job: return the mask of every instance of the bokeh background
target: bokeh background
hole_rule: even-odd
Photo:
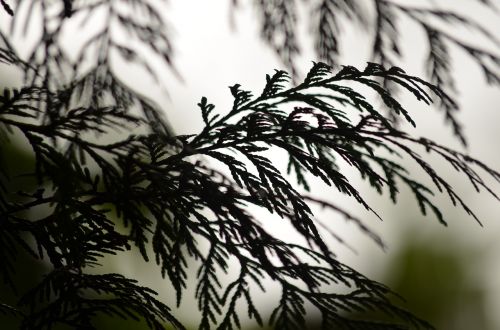
[[[460,209],[456,209],[443,197],[440,201],[449,226],[445,228],[431,216],[423,217],[409,192],[403,192],[397,205],[393,205],[387,196],[379,196],[345,167],[345,172],[356,184],[377,212],[384,218],[383,223],[362,210],[359,205],[318,183],[312,188],[315,196],[332,200],[366,220],[367,225],[383,237],[388,249],[383,250],[338,215],[317,208],[318,216],[339,234],[355,251],[334,241],[330,244],[339,259],[372,278],[387,284],[406,299],[404,306],[443,330],[480,329],[489,330],[500,329],[500,215],[499,202],[485,193],[476,194],[461,177],[454,175],[450,168],[436,163],[437,169],[445,173],[482,221],[482,227]],[[173,39],[176,48],[175,63],[179,76],[167,70],[160,75],[161,85],[149,79],[146,73],[118,62],[116,67],[127,77],[127,81],[140,82],[132,86],[158,102],[177,134],[189,134],[199,131],[203,124],[195,103],[204,95],[223,112],[233,103],[228,86],[238,83],[248,90],[257,91],[262,90],[266,74],[278,69],[285,69],[275,54],[259,37],[259,24],[251,4],[243,5],[236,11],[230,11],[229,1],[183,0],[166,3],[165,15],[171,24]],[[461,108],[460,120],[464,125],[470,154],[500,171],[500,88],[487,85],[478,67],[460,51],[451,48]],[[137,253],[134,257],[122,255],[105,260],[105,271],[119,272],[131,277],[139,278],[142,283],[157,290],[164,301],[174,302],[170,287],[153,265],[144,263]],[[402,93],[403,101],[416,119],[417,127],[411,134],[425,136],[447,145],[464,150],[457,142],[438,111],[425,107]],[[401,65],[408,73],[420,76],[424,75],[425,41],[417,27],[403,21],[399,25],[405,58]],[[348,23],[343,26],[341,63],[363,67],[369,59],[371,41],[367,32]],[[476,18],[493,33],[500,31],[500,14],[485,13],[474,1],[454,1],[451,5],[458,11]],[[297,64],[300,73],[305,73],[315,59],[309,27],[303,24],[300,37],[304,47]],[[2,150],[4,160],[13,166],[30,164],[29,151],[13,140],[8,150]],[[192,291],[188,290],[183,303],[178,311],[179,318],[194,327],[198,318]],[[276,219],[269,218],[267,227],[279,236],[292,239],[296,235]],[[20,83],[17,73],[2,65],[0,69],[1,87]],[[255,297],[264,312],[268,303],[278,299],[279,292],[270,286],[267,293]],[[499,49],[458,26],[459,33],[479,46],[498,51]],[[30,38],[17,35],[16,47],[27,52]],[[140,323],[125,323],[118,325],[123,329],[139,329]],[[102,328],[117,327],[115,320],[103,320]],[[3,15],[0,27],[5,30],[8,24]],[[438,6],[446,1],[428,1]],[[244,328],[253,329],[248,323]],[[500,187],[493,185],[498,193]]]

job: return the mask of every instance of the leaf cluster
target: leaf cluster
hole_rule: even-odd
[[[360,40],[350,40],[342,36],[342,25],[361,28],[369,38],[371,45],[370,56],[372,61],[387,67],[399,65],[404,57],[404,36],[400,36],[400,27],[411,22],[419,27],[427,43],[425,62],[428,80],[450,95],[456,94],[453,62],[450,53],[450,48],[457,48],[477,64],[483,73],[487,83],[498,86],[500,82],[500,54],[474,44],[474,40],[464,40],[456,27],[465,27],[489,41],[494,48],[500,45],[498,37],[483,26],[480,21],[461,13],[459,5],[452,9],[440,9],[424,4],[419,5],[405,4],[396,1],[384,0],[363,1],[359,0],[322,0],[302,2],[295,1],[258,1],[255,7],[260,18],[261,34],[263,38],[278,54],[286,66],[291,68],[292,73],[297,73],[296,62],[301,50],[299,39],[299,30],[303,20],[309,25],[314,39],[314,49],[317,59],[330,65],[339,65],[343,45],[356,43]],[[450,124],[455,135],[466,145],[466,140],[456,114],[456,107],[445,99],[438,99],[446,120]],[[497,11],[495,1],[476,1],[479,5],[490,11]],[[386,87],[393,95],[397,90],[397,85],[385,81]],[[296,13],[303,7],[309,12],[303,19]]]
[[[172,284],[178,308],[189,286],[188,275],[196,266],[195,295],[200,316],[199,329],[234,329],[243,326],[242,305],[248,317],[262,326],[268,322],[277,329],[304,329],[309,305],[320,311],[323,328],[369,329],[432,328],[425,322],[399,306],[390,290],[337,260],[324,237],[325,229],[338,239],[334,231],[314,216],[311,205],[316,204],[335,210],[383,247],[383,242],[363,221],[336,204],[309,195],[311,177],[316,177],[339,192],[355,199],[365,210],[375,213],[362,194],[339,169],[347,163],[375,190],[396,202],[402,185],[411,190],[423,214],[431,211],[443,225],[447,221],[433,198],[436,191],[441,192],[477,220],[471,209],[427,159],[429,153],[437,156],[470,181],[475,190],[495,194],[485,181],[486,176],[500,182],[500,174],[479,161],[427,139],[416,138],[400,130],[368,96],[366,89],[378,95],[392,115],[415,125],[410,112],[383,83],[389,81],[428,106],[437,99],[456,110],[455,101],[437,84],[408,74],[400,68],[371,62],[362,70],[347,65],[336,71],[322,61],[314,64],[302,81],[294,84],[289,73],[279,70],[267,77],[262,92],[249,92],[237,84],[229,88],[234,101],[231,108],[221,112],[204,96],[198,104],[205,127],[191,135],[175,135],[155,103],[133,90],[114,70],[111,59],[113,52],[153,73],[157,73],[136,50],[115,40],[111,27],[118,25],[139,43],[144,43],[170,67],[172,50],[163,18],[150,1],[124,1],[135,10],[132,14],[108,1],[64,1],[59,4],[27,0],[20,1],[17,8],[41,6],[43,34],[29,58],[23,61],[4,33],[0,59],[25,74],[22,88],[6,88],[0,99],[0,125],[5,137],[20,135],[34,157],[33,169],[24,174],[36,183],[19,191],[10,190],[9,182],[14,179],[5,167],[0,173],[0,276],[16,298],[11,301],[0,301],[0,312],[18,318],[23,329],[50,329],[60,324],[76,328],[97,328],[98,315],[145,320],[151,329],[163,329],[167,324],[180,329],[185,327],[175,316],[174,308],[155,298],[156,292],[116,273],[99,274],[104,257],[137,248],[145,261],[155,260],[163,277]],[[101,29],[85,41],[75,60],[68,56],[59,40],[63,27],[79,17],[84,20],[100,10],[108,17]],[[274,24],[280,25],[285,42],[278,52],[292,54],[291,35],[286,31],[294,24],[293,1],[257,2],[270,23],[262,33],[274,41]],[[248,210],[257,207],[289,223],[304,239],[305,244],[280,240],[264,228],[263,221]],[[24,252],[32,263],[43,259],[48,269],[33,287],[16,293],[18,268],[15,258]],[[266,290],[266,281],[271,281],[281,289],[279,298],[267,321],[254,300],[257,289]],[[374,309],[390,316],[389,322],[349,318],[348,312],[368,313]],[[428,177],[428,181],[417,177],[403,166],[406,159],[414,161]],[[288,155],[288,169],[280,169],[269,156],[279,151]],[[238,276],[228,282],[223,279],[236,262]],[[358,11],[353,2],[344,1],[346,10],[354,16]],[[13,30],[21,24],[14,16]],[[29,8],[26,21],[35,14]],[[331,286],[341,286],[341,293]]]

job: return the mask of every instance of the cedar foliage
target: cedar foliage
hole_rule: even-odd
[[[157,72],[139,50],[115,40],[111,28],[120,27],[175,70],[172,63],[173,48],[159,2],[143,0],[105,1],[55,1],[22,0],[15,3],[2,0],[3,18],[13,14],[11,31],[38,22],[42,33],[28,58],[22,58],[3,31],[0,61],[20,69],[24,76],[22,88],[6,88],[0,99],[1,144],[6,147],[10,134],[22,134],[36,160],[31,172],[23,174],[37,180],[33,188],[17,191],[9,183],[12,179],[7,168],[1,168],[0,211],[0,275],[15,299],[0,302],[0,313],[18,319],[23,329],[49,329],[61,324],[77,329],[94,329],[97,315],[144,320],[151,329],[185,328],[174,316],[173,308],[155,298],[156,292],[122,275],[88,273],[89,267],[99,268],[102,257],[136,247],[146,261],[154,258],[165,278],[172,284],[179,305],[185,292],[191,259],[197,264],[195,293],[201,318],[199,329],[232,329],[241,327],[239,305],[261,326],[269,322],[275,329],[304,329],[308,304],[320,311],[324,329],[374,329],[433,328],[429,324],[397,305],[390,290],[337,260],[321,234],[321,224],[309,206],[314,203],[335,210],[382,246],[382,239],[368,229],[364,222],[339,206],[308,195],[310,174],[359,202],[361,207],[375,213],[360,193],[339,170],[339,163],[348,163],[373,188],[396,202],[401,185],[410,188],[423,214],[431,213],[444,225],[447,221],[432,197],[438,191],[479,221],[451,184],[426,161],[427,154],[435,154],[448,163],[478,191],[486,191],[497,197],[485,182],[486,176],[500,182],[500,173],[468,155],[424,138],[415,138],[398,128],[397,118],[415,125],[410,112],[397,100],[394,87],[406,91],[425,104],[439,103],[458,138],[466,142],[457,120],[448,45],[453,44],[464,50],[483,70],[489,83],[499,84],[500,57],[460,41],[431,23],[432,19],[467,25],[495,41],[495,37],[474,21],[454,12],[404,6],[385,0],[374,0],[373,23],[359,0],[326,0],[310,2],[311,23],[315,26],[317,61],[302,80],[297,77],[294,59],[300,50],[295,34],[297,22],[297,2],[286,0],[254,1],[254,5],[262,23],[262,37],[274,48],[292,74],[280,69],[267,76],[262,91],[251,93],[238,84],[229,88],[234,101],[232,108],[221,112],[203,96],[198,105],[205,127],[196,134],[178,136],[173,133],[156,104],[138,93],[112,69],[111,53],[142,65],[153,77]],[[394,66],[391,58],[400,56],[397,20],[403,14],[420,24],[429,41],[428,59],[429,82]],[[361,70],[351,66],[332,69],[340,50],[339,15],[371,28],[374,21],[373,61]],[[68,57],[59,39],[64,26],[75,19],[89,19],[100,10],[108,17],[100,30],[86,39],[75,60]],[[276,239],[248,210],[249,206],[263,208],[287,221],[305,238],[306,246]],[[29,261],[44,260],[48,269],[29,290],[16,291],[18,272],[16,256],[23,253]],[[281,287],[281,298],[266,321],[251,298],[266,279]],[[285,175],[265,156],[279,149],[288,154],[288,171]],[[411,159],[432,179],[431,187],[403,167],[404,159]],[[349,317],[347,312],[368,312],[376,310],[391,316],[387,322]],[[228,271],[230,260],[239,263],[239,274],[231,283],[223,283],[220,274]],[[379,95],[385,107],[365,96],[366,88]],[[121,140],[106,142],[101,138],[122,131]],[[336,293],[328,286],[337,283],[349,290]],[[224,165],[228,174],[213,167],[214,161]],[[32,20],[39,10],[40,21]],[[493,8],[493,2],[479,1]]]

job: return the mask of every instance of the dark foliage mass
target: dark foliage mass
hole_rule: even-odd
[[[41,24],[42,33],[32,51],[25,59],[19,55],[8,34],[1,32],[0,62],[17,67],[24,75],[22,88],[6,88],[0,98],[0,124],[2,132],[2,158],[12,135],[22,136],[36,161],[25,176],[35,183],[21,191],[12,185],[12,170],[2,165],[0,195],[0,274],[10,298],[0,298],[0,314],[18,321],[23,329],[50,329],[58,324],[80,329],[95,329],[98,315],[143,320],[153,329],[184,328],[171,307],[154,298],[157,293],[119,274],[96,274],[103,257],[137,247],[145,261],[153,258],[175,290],[178,305],[184,296],[189,272],[197,272],[195,293],[201,318],[199,329],[232,329],[241,327],[241,319],[249,317],[261,325],[269,323],[276,329],[304,329],[308,307],[320,312],[324,329],[371,329],[432,328],[429,324],[398,306],[390,290],[337,260],[322,236],[324,224],[315,218],[310,205],[318,204],[340,213],[381,246],[383,240],[343,207],[311,196],[308,181],[314,175],[336,190],[355,199],[361,207],[375,213],[338,167],[345,163],[358,172],[368,185],[396,202],[401,185],[412,191],[423,214],[430,212],[443,224],[447,223],[433,197],[438,191],[479,221],[448,181],[426,160],[428,154],[436,155],[470,182],[475,189],[496,195],[484,182],[486,176],[500,182],[500,174],[476,159],[425,138],[415,138],[400,129],[394,117],[415,125],[410,113],[397,99],[392,88],[396,86],[428,105],[436,101],[443,106],[458,138],[464,138],[454,114],[458,107],[448,92],[452,86],[448,44],[453,43],[467,52],[483,69],[490,83],[499,83],[500,57],[466,44],[430,23],[429,18],[469,25],[493,39],[480,25],[456,13],[425,8],[405,7],[386,0],[373,0],[375,20],[369,19],[360,1],[310,1],[319,60],[300,81],[295,75],[294,59],[300,48],[295,36],[297,2],[285,0],[254,1],[262,21],[262,33],[293,73],[278,70],[267,77],[261,92],[248,91],[238,84],[229,88],[234,100],[232,108],[220,111],[203,96],[198,105],[205,127],[196,134],[176,136],[154,103],[138,93],[114,71],[111,57],[116,55],[141,66],[154,76],[159,73],[133,44],[115,40],[112,30],[119,28],[172,69],[172,46],[161,10],[164,1],[61,1],[18,0],[15,4],[3,1],[3,20],[11,13],[11,31],[29,30],[30,24]],[[399,56],[397,18],[403,14],[418,22],[428,37],[430,82],[411,75],[392,64],[391,56]],[[375,24],[372,62],[361,70],[351,66],[332,69],[339,53],[339,15],[364,25]],[[98,14],[108,17],[94,33],[87,36],[75,57],[68,56],[61,41],[62,30],[74,20],[86,21]],[[267,231],[248,209],[258,207],[289,222],[304,239],[305,245],[280,240]],[[253,300],[260,285],[270,280],[281,288],[281,295],[266,321]],[[44,259],[47,269],[30,288],[19,290],[17,256],[22,254],[29,264]],[[347,317],[349,311],[363,313],[377,310],[390,316],[387,322]],[[287,175],[268,159],[271,152],[279,150],[288,155]],[[431,180],[418,178],[403,167],[405,159],[414,161]],[[236,262],[240,274],[227,283],[220,277]],[[369,100],[370,93],[376,93],[386,106]],[[330,285],[337,284],[343,289],[335,292]]]
[[[399,34],[399,28],[406,24],[418,26],[427,41],[426,67],[429,81],[450,95],[455,95],[453,71],[449,50],[455,48],[463,52],[479,66],[488,82],[496,85],[500,85],[500,55],[466,42],[459,34],[453,33],[453,27],[467,27],[476,34],[489,40],[498,47],[500,43],[498,36],[484,28],[478,21],[460,12],[460,6],[454,4],[455,11],[439,9],[423,4],[419,7],[400,1],[376,0],[372,1],[356,0],[330,0],[302,1],[273,0],[269,1],[261,0],[256,1],[262,24],[261,31],[262,36],[279,55],[283,61],[293,72],[297,71],[295,61],[300,52],[298,25],[300,23],[299,6],[306,6],[308,22],[314,34],[314,48],[319,60],[331,65],[337,64],[342,50],[342,31],[343,23],[349,21],[349,29],[358,27],[372,35],[371,60],[385,67],[397,66],[404,56],[400,41],[406,37]],[[439,105],[458,138],[465,144],[466,140],[460,125],[455,116],[456,107],[447,100],[440,100]],[[493,1],[471,0],[472,3],[477,2],[492,10],[497,10],[498,2]],[[386,80],[383,87],[393,94],[398,86]],[[389,116],[393,120],[397,119],[393,116]],[[237,3],[241,1],[232,0]]]

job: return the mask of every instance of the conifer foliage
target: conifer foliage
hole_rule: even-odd
[[[449,93],[452,83],[447,45],[451,42],[462,48],[482,67],[490,83],[499,83],[500,57],[453,38],[427,21],[428,17],[469,25],[494,40],[492,36],[476,23],[453,12],[407,7],[385,0],[375,0],[375,30],[373,58],[363,69],[350,66],[332,69],[340,48],[337,14],[369,26],[361,1],[347,0],[310,1],[317,27],[316,47],[319,59],[302,79],[297,79],[293,59],[300,47],[294,37],[296,2],[285,0],[254,1],[255,9],[262,21],[262,35],[283,59],[291,74],[279,69],[265,78],[262,91],[247,91],[239,83],[229,88],[234,102],[231,109],[218,109],[204,96],[197,105],[204,123],[203,129],[190,135],[175,135],[157,105],[138,93],[113,70],[112,55],[143,66],[153,77],[158,73],[141,51],[114,38],[113,29],[121,29],[172,68],[172,45],[161,9],[165,2],[141,0],[107,1],[2,1],[2,20],[13,14],[11,32],[41,23],[41,34],[33,51],[23,59],[4,30],[1,35],[0,62],[18,68],[24,75],[22,88],[6,88],[0,98],[0,120],[2,152],[12,134],[22,135],[36,161],[27,176],[37,181],[31,189],[18,191],[9,182],[13,179],[5,166],[0,171],[0,276],[14,299],[0,300],[0,314],[17,319],[23,329],[50,329],[61,324],[76,329],[94,329],[98,315],[144,320],[151,329],[185,328],[175,316],[176,306],[168,306],[156,298],[156,292],[123,275],[98,272],[103,257],[137,247],[145,261],[155,259],[165,279],[171,283],[179,306],[187,290],[189,273],[196,273],[195,293],[201,318],[199,329],[234,329],[242,327],[242,305],[246,315],[260,325],[269,324],[277,329],[304,329],[309,307],[320,312],[324,329],[375,329],[432,328],[429,324],[397,305],[390,290],[337,260],[324,239],[322,224],[314,215],[310,205],[319,204],[340,213],[382,246],[382,239],[342,206],[313,197],[308,181],[311,175],[358,202],[361,207],[377,214],[339,168],[341,163],[350,165],[372,188],[396,201],[402,185],[411,190],[423,214],[431,213],[444,225],[447,220],[434,200],[434,193],[441,192],[479,222],[473,212],[445,178],[426,159],[430,153],[448,163],[477,190],[495,194],[485,182],[487,176],[500,183],[500,174],[480,161],[425,138],[416,138],[399,129],[394,117],[415,125],[410,111],[399,102],[394,93],[394,85],[429,106],[436,101],[443,106],[457,136],[465,142],[454,112],[459,108]],[[399,55],[396,17],[405,14],[421,24],[430,44],[428,60],[430,82],[407,73],[389,60],[391,54]],[[60,39],[65,26],[76,20],[84,21],[99,13],[106,17],[100,29],[85,39],[76,57],[69,57]],[[249,212],[250,207],[261,208],[289,222],[306,241],[305,245],[280,240],[263,228],[262,221]],[[23,253],[32,263],[43,259],[48,269],[31,288],[19,291],[17,255]],[[268,320],[252,299],[269,279],[282,290]],[[364,313],[376,310],[389,315],[386,322],[348,317],[350,311]],[[404,168],[405,159],[413,160],[433,182],[431,186]],[[267,156],[279,149],[288,156],[288,171],[278,168]],[[239,275],[227,283],[221,277],[236,262]],[[384,106],[369,97],[370,92],[378,95]],[[337,292],[330,285],[339,284],[345,288]]]

